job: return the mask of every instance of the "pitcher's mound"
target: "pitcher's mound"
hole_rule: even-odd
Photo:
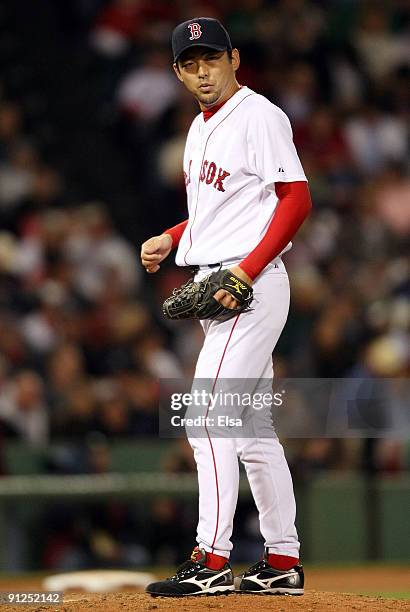
[[[51,607],[59,612],[78,612],[82,611],[105,612],[134,612],[138,611],[157,612],[190,612],[198,610],[232,612],[285,612],[292,611],[315,612],[344,612],[352,610],[372,612],[392,611],[399,612],[410,611],[410,602],[403,600],[386,599],[379,597],[369,597],[347,594],[314,591],[309,589],[304,596],[297,597],[258,595],[235,595],[212,597],[165,598],[159,597],[153,598],[147,594],[126,592],[104,594],[67,593],[64,598],[64,603]],[[48,612],[49,606],[40,607],[30,606],[30,612]],[[10,612],[20,612],[27,607],[19,605],[6,608]]]

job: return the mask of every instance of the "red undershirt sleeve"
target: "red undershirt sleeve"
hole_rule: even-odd
[[[188,219],[187,219],[182,222],[164,231],[163,233],[170,235],[172,239],[172,248],[176,248],[177,247],[179,243],[183,233],[188,223]]]
[[[308,184],[304,181],[297,181],[293,182],[275,182],[275,188],[276,194],[279,200],[272,219],[264,236],[259,243],[239,265],[239,266],[248,276],[254,280],[266,266],[270,262],[277,257],[291,240],[309,213],[312,206]]]

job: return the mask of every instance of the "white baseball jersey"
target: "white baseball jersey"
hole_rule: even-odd
[[[264,97],[243,86],[206,123],[202,113],[195,118],[188,133],[184,156],[184,172],[187,194],[189,221],[180,241],[176,256],[177,265],[205,265],[211,263],[242,260],[255,248],[265,234],[278,202],[274,187],[275,182],[307,181],[293,142],[290,121],[283,111]]]

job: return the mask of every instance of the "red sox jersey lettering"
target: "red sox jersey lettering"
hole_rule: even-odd
[[[188,171],[188,173],[184,171],[184,176],[185,186],[187,187],[189,184],[191,180],[190,177],[192,161],[191,159],[189,162]]]
[[[226,178],[230,176],[230,172],[226,171],[219,167],[218,172],[216,179],[214,183],[213,182],[215,178],[217,170],[217,165],[213,162],[208,162],[208,160],[204,160],[201,170],[200,177],[201,182],[205,181],[206,184],[209,185],[213,183],[213,187],[218,190],[224,192],[225,188],[223,183]],[[192,161],[191,159],[190,164],[191,166]]]

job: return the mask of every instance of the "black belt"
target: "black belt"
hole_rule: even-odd
[[[208,264],[200,265],[202,266],[198,265],[190,266],[190,270],[191,270],[193,274],[195,274],[202,268],[208,267],[211,268],[220,268],[222,267],[222,263],[220,262],[218,263]]]

